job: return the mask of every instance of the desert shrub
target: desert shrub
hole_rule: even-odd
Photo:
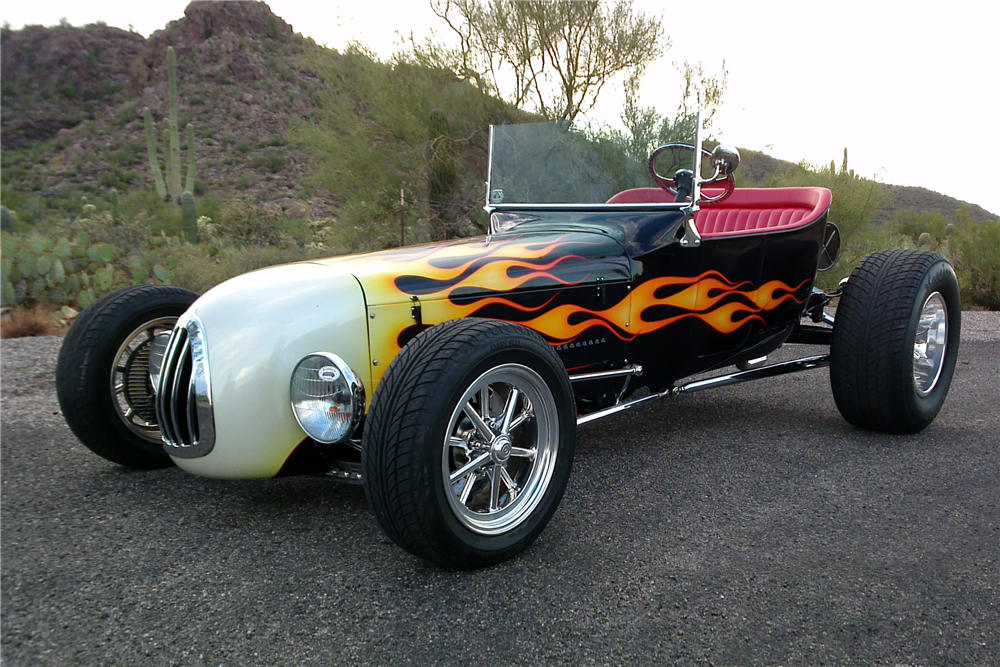
[[[917,241],[922,233],[928,233],[934,241],[939,243],[945,240],[949,223],[941,213],[936,211],[918,211],[914,209],[909,209],[895,214],[888,224],[900,233]]]
[[[132,184],[139,180],[139,174],[135,171],[130,170],[124,171],[116,167],[112,167],[100,175],[98,181],[101,186],[109,188],[115,188],[121,190],[125,190]]]
[[[236,180],[235,185],[238,189],[244,190],[251,186],[256,178],[248,172],[241,172],[238,176]]]
[[[255,169],[259,169],[273,174],[282,170],[286,163],[287,159],[284,152],[276,148],[269,148],[262,153],[255,155],[250,163]]]
[[[198,196],[196,199],[198,215],[207,217],[214,221],[219,220],[223,209],[227,204],[227,201],[222,199],[215,195],[209,194],[202,196]],[[202,181],[196,181],[196,191],[198,184]],[[195,192],[196,196],[199,193]]]
[[[963,304],[981,307],[993,310],[1000,310],[1000,220],[977,222],[967,218],[963,220],[959,214],[954,252],[954,262],[960,282]]]
[[[142,142],[136,141],[126,141],[117,148],[108,152],[107,157],[112,166],[123,167],[128,167],[140,163],[145,155],[146,147]]]
[[[294,240],[284,229],[282,224],[283,220],[280,215],[264,207],[240,201],[233,201],[223,207],[216,222],[218,240],[224,244],[239,247],[255,247],[274,246],[284,249],[294,244]]]
[[[174,275],[173,284],[201,294],[218,284],[236,276],[264,267],[304,260],[307,256],[304,250],[295,246],[286,248],[272,247],[224,247],[213,257],[208,256],[205,246],[184,246],[172,250],[177,263],[173,271]]]
[[[828,291],[836,289],[840,281],[851,274],[865,256],[876,251],[892,248],[916,248],[915,243],[908,237],[899,233],[890,227],[875,227],[871,225],[867,225],[859,229],[856,229],[851,237],[844,237],[840,255],[836,264],[828,271],[819,274],[817,280],[817,286]]]
[[[973,219],[966,206],[955,212],[954,219],[949,219],[938,212],[919,211],[910,210],[897,213],[886,226],[895,231],[909,243],[919,247],[939,252],[951,261],[955,268],[961,286],[963,306],[1000,310],[1000,221],[979,222]]]
[[[40,304],[29,308],[21,306],[16,306],[3,316],[0,326],[0,336],[4,339],[58,334],[62,328],[55,307],[50,304]]]

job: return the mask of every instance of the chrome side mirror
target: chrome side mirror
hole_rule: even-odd
[[[717,170],[720,176],[728,176],[735,172],[740,162],[740,157],[738,149],[733,146],[720,144],[713,151],[710,158],[711,163]]]

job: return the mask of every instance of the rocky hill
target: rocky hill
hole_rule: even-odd
[[[241,196],[255,200],[300,197],[300,182],[311,166],[310,154],[286,143],[289,120],[309,117],[319,77],[302,63],[308,55],[334,58],[338,55],[299,36],[262,2],[191,2],[183,17],[145,39],[140,35],[101,25],[44,28],[37,26],[2,33],[2,141],[4,152],[4,186],[8,194],[26,191],[54,197],[65,191],[116,187],[120,190],[153,187],[146,151],[142,109],[148,107],[158,128],[168,111],[166,48],[172,45],[177,53],[180,127],[191,121],[195,128],[199,189],[225,199]],[[329,202],[315,201],[321,213]]]
[[[68,206],[83,194],[101,199],[112,187],[126,193],[153,190],[144,134],[143,108],[148,106],[159,129],[168,108],[166,49],[172,45],[177,53],[180,125],[194,124],[197,161],[197,195],[224,200],[268,201],[289,217],[327,216],[339,211],[345,201],[364,200],[367,215],[395,216],[392,206],[402,188],[423,207],[411,210],[411,216],[452,221],[479,201],[485,165],[485,127],[518,116],[518,112],[474,93],[447,73],[376,64],[363,53],[337,53],[297,34],[263,2],[191,2],[182,16],[148,38],[104,25],[39,27],[2,31],[2,95],[3,199],[7,208]],[[889,211],[914,207],[952,214],[962,202],[923,189],[889,186],[895,202]],[[741,170],[747,180],[760,184],[795,166],[752,151]],[[971,206],[975,219],[993,219],[987,211]],[[357,184],[363,178],[372,184],[369,192]],[[378,199],[381,208],[372,209],[369,202]]]

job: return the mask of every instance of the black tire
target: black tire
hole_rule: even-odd
[[[531,545],[555,512],[568,482],[576,440],[576,418],[573,394],[565,368],[553,350],[539,334],[509,322],[470,318],[443,323],[424,331],[407,344],[390,365],[375,392],[367,418],[362,445],[362,477],[366,496],[379,523],[394,542],[413,554],[449,568],[470,569],[491,565],[512,557]],[[486,404],[487,416],[483,423],[496,417],[500,420],[482,431],[459,405],[472,407],[473,411]],[[454,477],[485,457],[490,458],[473,471]],[[491,447],[482,434],[495,429]],[[486,382],[486,400],[475,388]]]
[[[151,333],[171,330],[178,317],[193,303],[197,295],[187,290],[168,286],[141,285],[128,287],[105,296],[83,311],[73,325],[62,345],[57,365],[57,395],[63,415],[74,433],[85,446],[105,459],[130,468],[151,469],[173,465],[160,442],[152,402],[152,388],[148,378],[148,346]],[[115,357],[121,357],[131,374],[123,373],[122,390],[115,391]]]
[[[890,250],[869,254],[854,271],[845,286],[836,314],[831,347],[830,379],[836,404],[845,419],[857,427],[893,433],[915,433],[929,425],[941,409],[950,387],[959,347],[961,314],[959,287],[954,271],[946,259],[937,253],[903,250]],[[946,334],[943,347],[927,347],[940,359],[927,374],[914,360],[915,344],[926,338],[923,332],[935,313]],[[925,320],[921,325],[921,315],[926,309]]]

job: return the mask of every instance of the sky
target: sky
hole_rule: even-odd
[[[817,165],[840,164],[845,146],[849,152],[849,165],[856,173],[888,183],[926,187],[979,205],[1000,216],[1000,8],[996,0],[907,1],[805,0],[716,0],[699,4],[635,0],[634,9],[661,16],[671,45],[662,58],[647,69],[639,103],[669,115],[677,111],[682,83],[674,63],[701,61],[707,72],[728,71],[728,92],[712,128],[717,139],[795,162],[804,161]],[[420,41],[435,29],[443,36],[447,29],[423,1],[322,2],[314,0],[270,0],[269,7],[297,31],[328,47],[342,49],[354,39],[385,59],[401,48],[401,38],[412,35]],[[56,25],[63,17],[73,26],[100,21],[147,35],[181,16],[188,0],[140,2],[133,0],[38,0],[3,4],[0,19],[16,29],[26,24]],[[623,101],[620,85],[610,87],[587,119],[617,125]],[[693,16],[680,13],[686,6],[700,9]]]

